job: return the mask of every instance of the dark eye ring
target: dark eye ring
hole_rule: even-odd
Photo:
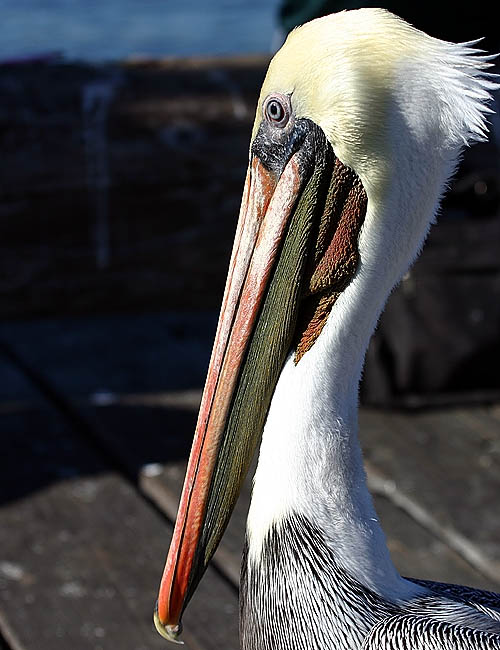
[[[267,98],[265,105],[264,112],[267,121],[276,126],[282,128],[288,123],[289,117],[289,111],[288,106],[280,96],[272,95]]]

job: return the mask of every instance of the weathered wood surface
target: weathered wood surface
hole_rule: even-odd
[[[130,482],[115,472],[93,446],[76,433],[65,419],[52,408],[14,408],[0,415],[0,630],[11,650],[59,649],[146,650],[165,647],[165,643],[152,627],[152,613],[162,567],[171,534],[171,526],[141,495]],[[237,591],[211,569],[186,615],[186,647],[197,650],[237,647]]]
[[[433,531],[429,530],[396,505],[392,499],[382,494],[375,494],[374,499],[377,512],[387,536],[388,545],[395,564],[403,575],[472,585],[485,588],[498,589],[500,582],[486,576],[473,568],[459,553],[455,551]],[[175,515],[185,470],[185,464],[167,463],[161,468],[145,468],[141,474],[140,483],[144,490],[160,507],[173,516]],[[215,557],[215,562],[233,581],[238,577],[245,525],[251,490],[251,477],[245,484],[220,548]]]
[[[52,321],[0,325],[0,338],[6,341],[0,369],[0,629],[10,650],[62,648],[143,649],[165,646],[151,626],[151,612],[175,514],[207,361],[207,343],[215,323],[214,316],[160,315],[103,319]],[[363,409],[360,416],[362,441],[377,510],[388,537],[389,548],[400,571],[407,575],[465,583],[499,590],[498,566],[499,530],[500,409],[496,406],[403,412]],[[211,569],[185,615],[187,648],[237,647],[237,582],[250,485],[249,479]]]
[[[389,495],[391,491],[400,492],[405,498],[398,503],[410,511],[424,523],[492,580],[500,584],[500,509],[497,504],[500,491],[500,424],[487,408],[466,409],[457,408],[413,414],[411,418],[406,414],[364,410],[361,415],[361,428],[366,457],[370,467],[374,468],[373,486]]]
[[[51,321],[34,324],[4,324],[0,330],[15,350],[50,381],[58,391],[72,397],[91,398],[95,404],[113,403],[119,394],[148,393],[202,385],[215,321],[214,316],[199,317],[159,314],[149,317],[144,315],[128,318],[92,319],[84,326],[76,321]],[[486,562],[497,562],[499,522],[493,503],[488,502],[498,490],[498,423],[483,409],[468,412],[459,410],[407,415],[366,410],[362,418],[362,432],[368,460],[381,476],[396,481],[401,477],[400,491],[442,524],[443,536],[450,530],[471,542],[470,561],[475,555],[487,558]],[[128,428],[134,466],[128,468],[135,476],[146,463],[164,461],[168,453],[175,453],[175,461],[184,456],[189,446],[194,423],[193,397],[181,408],[151,409],[137,400],[135,412],[129,408],[131,422],[124,425]],[[121,433],[104,419],[100,437],[109,436],[116,456],[120,456],[122,464],[128,464],[125,448],[111,439]],[[428,456],[435,452],[439,455],[427,470],[438,474],[435,483],[427,476],[422,490],[417,489],[418,476],[426,472]],[[434,495],[443,493],[442,474],[451,478],[444,491],[452,503],[437,504]],[[457,510],[463,513],[474,512],[485,519],[472,522],[468,515],[453,516]],[[113,417],[113,409],[100,411],[102,418]],[[12,381],[6,384],[6,396],[12,398]],[[136,430],[146,431],[143,438],[133,439]],[[498,579],[498,570],[491,566],[491,579]],[[478,489],[485,484],[484,495]]]
[[[69,642],[76,647],[115,647],[118,640],[124,648],[164,647],[153,637],[151,641],[150,608],[168,539],[153,513],[143,515],[144,506],[128,484],[112,473],[53,415],[36,410],[4,415],[2,427],[13,434],[2,438],[6,448],[16,452],[1,455],[16,472],[17,483],[30,491],[37,487],[37,494],[17,504],[14,494],[2,490],[14,503],[1,509],[2,530],[9,535],[1,540],[4,575],[8,576],[9,587],[2,589],[2,602],[16,603],[14,608],[2,606],[2,619],[11,639],[16,639],[16,647],[66,647]],[[388,498],[378,497],[376,506],[388,536],[389,547],[402,573],[495,588],[495,583],[479,575],[455,552],[405,513],[399,511]],[[151,407],[155,412],[145,421],[145,409],[136,406],[100,407],[97,416],[110,432],[107,442],[126,450],[131,469],[155,456],[147,452],[157,448],[156,458],[169,446],[169,424],[179,430],[171,411],[161,414],[161,406]],[[219,634],[217,641],[228,647],[226,623],[214,622],[215,611],[206,609],[210,604],[237,619],[235,592],[227,592],[227,600],[217,598],[224,586],[209,574],[202,584],[199,607],[193,602],[186,616],[186,639],[189,648],[218,647],[209,643],[215,633]],[[184,462],[165,462],[163,467],[148,462],[141,470],[140,485],[168,514],[174,514],[183,473]],[[233,581],[238,570],[242,535],[249,491],[248,482],[218,559],[218,565]],[[26,473],[19,477],[20,458],[31,458],[35,462],[26,464]],[[29,452],[34,440],[26,433],[36,424],[36,453]],[[31,553],[18,553],[30,539]],[[12,488],[9,472],[3,472],[4,481]],[[138,460],[134,457],[140,446],[145,452]],[[26,607],[17,606],[24,599],[28,601]],[[122,645],[125,637],[131,645]],[[40,484],[32,485],[39,476]],[[23,444],[11,445],[21,439]],[[40,640],[41,628],[45,636]],[[59,613],[64,606],[64,617]]]

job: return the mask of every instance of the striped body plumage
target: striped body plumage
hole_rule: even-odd
[[[260,563],[249,561],[247,547],[243,556],[240,595],[240,637],[242,650],[328,650],[500,650],[500,594],[454,585],[415,580],[411,580],[418,588],[410,599],[398,601],[383,597],[364,586],[337,563],[334,552],[320,531],[302,517],[292,517],[270,532],[265,541]]]

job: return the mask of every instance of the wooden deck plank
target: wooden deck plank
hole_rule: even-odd
[[[415,521],[405,512],[396,506],[387,498],[381,495],[375,495],[374,499],[376,510],[380,518],[394,562],[403,575],[463,584],[492,589],[499,589],[499,584],[487,578],[470,566],[460,555]],[[249,505],[251,480],[247,480],[240,498],[216,556],[215,560],[232,580],[238,580],[241,554],[246,520]],[[163,509],[171,516],[175,515],[186,464],[166,464],[160,472],[154,476],[142,475],[141,484],[146,493]]]
[[[374,496],[375,507],[387,536],[388,545],[394,561],[401,574],[416,577],[456,583],[498,590],[500,584],[486,577],[473,568],[457,553],[418,523],[386,497],[378,494]],[[238,578],[246,518],[250,501],[251,479],[247,480],[215,559],[233,581]],[[166,464],[160,473],[153,476],[142,476],[141,484],[146,493],[163,509],[171,516],[175,515],[186,464]]]
[[[416,505],[425,516],[418,519],[439,536],[471,561],[494,582],[498,582],[498,573],[495,566],[491,567],[491,557],[476,545],[476,536],[480,533],[484,535],[485,527],[473,526],[463,532],[459,525],[463,518],[467,523],[467,513],[470,508],[458,497],[454,487],[458,480],[453,481],[448,491],[435,486],[426,492],[428,498],[422,502],[422,495],[415,488],[423,475],[425,484],[429,484],[427,475],[442,463],[448,462],[453,456],[455,465],[462,463],[471,450],[459,442],[467,437],[464,427],[470,431],[475,429],[478,416],[489,418],[481,409],[462,411],[455,409],[430,412],[426,415],[390,414],[366,410],[361,415],[363,440],[366,448],[366,454],[376,480],[371,485],[391,498],[398,494],[396,502],[414,517],[420,514],[413,508],[407,509],[408,501]],[[169,424],[163,427],[149,424],[149,410],[145,409],[140,412],[129,435],[129,445],[122,446],[116,429],[108,442],[116,454],[129,456],[120,460],[127,462],[132,475],[137,476],[141,466],[145,464],[165,461],[169,453],[172,461],[186,454],[189,447],[193,429],[194,415],[179,409],[161,415],[161,410],[157,411],[154,418],[162,417]],[[147,375],[146,386],[162,384],[157,370],[147,374],[154,366],[154,360],[141,360],[141,350],[144,344],[140,340],[135,348],[132,341],[137,334],[136,327],[131,327],[132,335],[122,337],[124,353],[129,346],[132,350],[131,357],[123,364],[116,364],[112,357],[108,357],[111,367],[111,376],[105,364],[99,367],[102,360],[93,360],[89,367],[102,371],[110,383],[104,383],[116,390],[122,387],[142,386],[143,375]],[[452,430],[462,419],[461,435],[455,436],[454,454],[449,454],[445,444],[438,452],[438,464],[433,460],[429,463],[429,449],[419,454],[409,453],[405,443],[419,447],[419,436],[426,436],[426,430]],[[60,353],[55,362],[50,360],[48,352],[39,349],[34,359],[35,365],[43,368],[50,380],[62,388],[71,368],[71,356],[65,353],[74,343],[74,335],[68,335]],[[493,461],[492,471],[469,473],[468,466],[464,471],[467,475],[464,480],[465,492],[470,495],[470,484],[481,485],[483,494],[494,500],[497,493],[496,462],[492,455],[483,453],[479,456],[482,463]],[[77,380],[71,377],[70,388],[80,394],[90,390],[95,377],[103,377],[100,372],[91,373]],[[81,362],[84,365],[84,356],[90,356],[90,345],[101,322],[98,318],[83,344],[79,343]],[[153,490],[156,499],[164,505],[169,498],[174,504],[177,499],[160,492],[154,482],[144,481],[145,491]],[[63,334],[60,324],[49,324],[44,325],[50,335],[48,349],[52,351],[54,341]],[[181,353],[184,344],[191,345],[196,337],[201,341],[204,335],[202,331],[189,330],[176,351]],[[243,516],[239,525],[233,524],[228,533],[228,540],[234,539],[234,551],[241,542],[241,533],[237,535],[237,530],[242,530]],[[494,536],[498,528],[495,523],[494,502],[490,508],[482,511],[487,523],[492,521],[491,532]],[[157,328],[153,327],[152,338],[159,341],[166,323],[160,318]],[[33,346],[29,344],[30,337],[21,335],[21,351],[31,353]],[[110,333],[107,329],[96,338],[102,343],[96,349],[103,351]],[[237,577],[239,563],[224,562],[225,566],[231,566],[230,576],[234,581]],[[139,440],[133,433],[140,430],[151,432],[149,436],[150,442],[145,444],[144,433]],[[171,360],[168,382],[174,383],[172,376],[175,362]],[[448,513],[455,511],[461,516],[452,523]],[[406,442],[406,431],[415,431],[415,425],[417,429],[412,443],[411,434]],[[138,371],[139,377],[134,385],[132,378],[134,368]],[[497,444],[488,442],[487,437],[491,434],[490,427],[482,444]],[[398,480],[398,468],[403,468],[403,480]],[[447,472],[446,467],[433,473],[438,476]],[[110,394],[105,391],[96,395],[108,399]],[[467,425],[465,413],[473,413]],[[193,374],[202,374],[202,370],[198,367]],[[127,453],[130,444],[133,448],[135,453]],[[379,436],[372,436],[372,429],[379,432]],[[174,515],[174,507],[171,502],[170,515]],[[479,512],[476,501],[472,511]],[[157,445],[160,436],[164,445]],[[165,439],[165,431],[172,432]],[[440,505],[435,495],[440,494]],[[458,483],[463,479],[459,472]],[[442,440],[446,441],[446,435],[441,435]],[[493,538],[492,546],[498,546]],[[388,491],[387,485],[395,487]],[[124,376],[120,378],[120,367]]]
[[[75,436],[58,414],[48,410],[35,409],[2,415],[0,421],[0,493],[2,497],[0,512],[0,628],[14,650],[81,650],[146,650],[165,647],[165,641],[153,630],[151,617],[158,584],[172,528],[141,498],[131,484],[109,469],[99,456]],[[210,568],[186,615],[186,648],[202,650],[237,647],[237,592]]]
[[[11,650],[11,649],[7,644],[7,643],[1,635],[0,638],[0,650]]]
[[[108,450],[115,455],[119,462],[138,483],[143,492],[173,521],[176,516],[180,491],[184,476],[186,460],[190,449],[197,413],[196,396],[189,409],[181,400],[181,408],[138,405],[138,395],[130,406],[120,405],[96,407],[87,406],[83,411],[89,419],[95,423],[95,429]],[[224,537],[225,542],[216,553],[216,562],[236,587],[239,583],[240,562],[250,490],[251,472],[248,478],[246,492],[247,498],[243,499],[231,521]],[[142,399],[148,401],[147,395]]]
[[[190,412],[184,404],[182,409],[162,408],[160,398],[155,399],[156,406],[137,406],[140,397],[136,396],[130,406],[125,406],[128,400],[124,398],[122,406],[101,407],[93,410],[107,443],[138,476],[141,489],[171,518],[175,518],[185,470],[186,458],[195,422],[195,410]],[[461,556],[438,537],[413,520],[411,516],[398,507],[386,495],[376,494],[375,499],[376,507],[388,537],[388,543],[399,570],[405,575],[468,584],[491,589],[498,588],[500,583],[473,569]],[[246,519],[251,493],[252,470],[245,483],[241,496],[215,559],[222,571],[237,585],[239,578],[240,562]],[[170,461],[166,461],[170,448],[174,458]],[[197,406],[194,398],[192,406]]]
[[[227,528],[222,541],[214,557],[214,561],[234,584],[239,584],[241,558],[243,549],[247,515],[250,502],[251,486],[253,471],[251,471],[245,482],[243,489]],[[187,462],[166,463],[159,467],[153,475],[147,466],[142,471],[140,475],[140,484],[145,493],[172,519],[176,515]]]
[[[465,409],[445,409],[411,414],[364,409],[361,413],[361,435],[369,468],[373,476],[372,487],[379,488],[453,547],[493,582],[500,583],[500,510],[497,497],[500,492],[500,425],[485,408]]]

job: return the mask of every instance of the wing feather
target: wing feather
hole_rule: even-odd
[[[436,582],[425,580],[410,578],[407,579],[426,588],[439,595],[458,602],[464,603],[474,608],[495,620],[500,622],[500,594],[490,591],[455,584]]]
[[[500,650],[500,635],[460,625],[452,624],[424,617],[409,615],[397,615],[382,620],[373,628],[363,643],[362,650]]]

